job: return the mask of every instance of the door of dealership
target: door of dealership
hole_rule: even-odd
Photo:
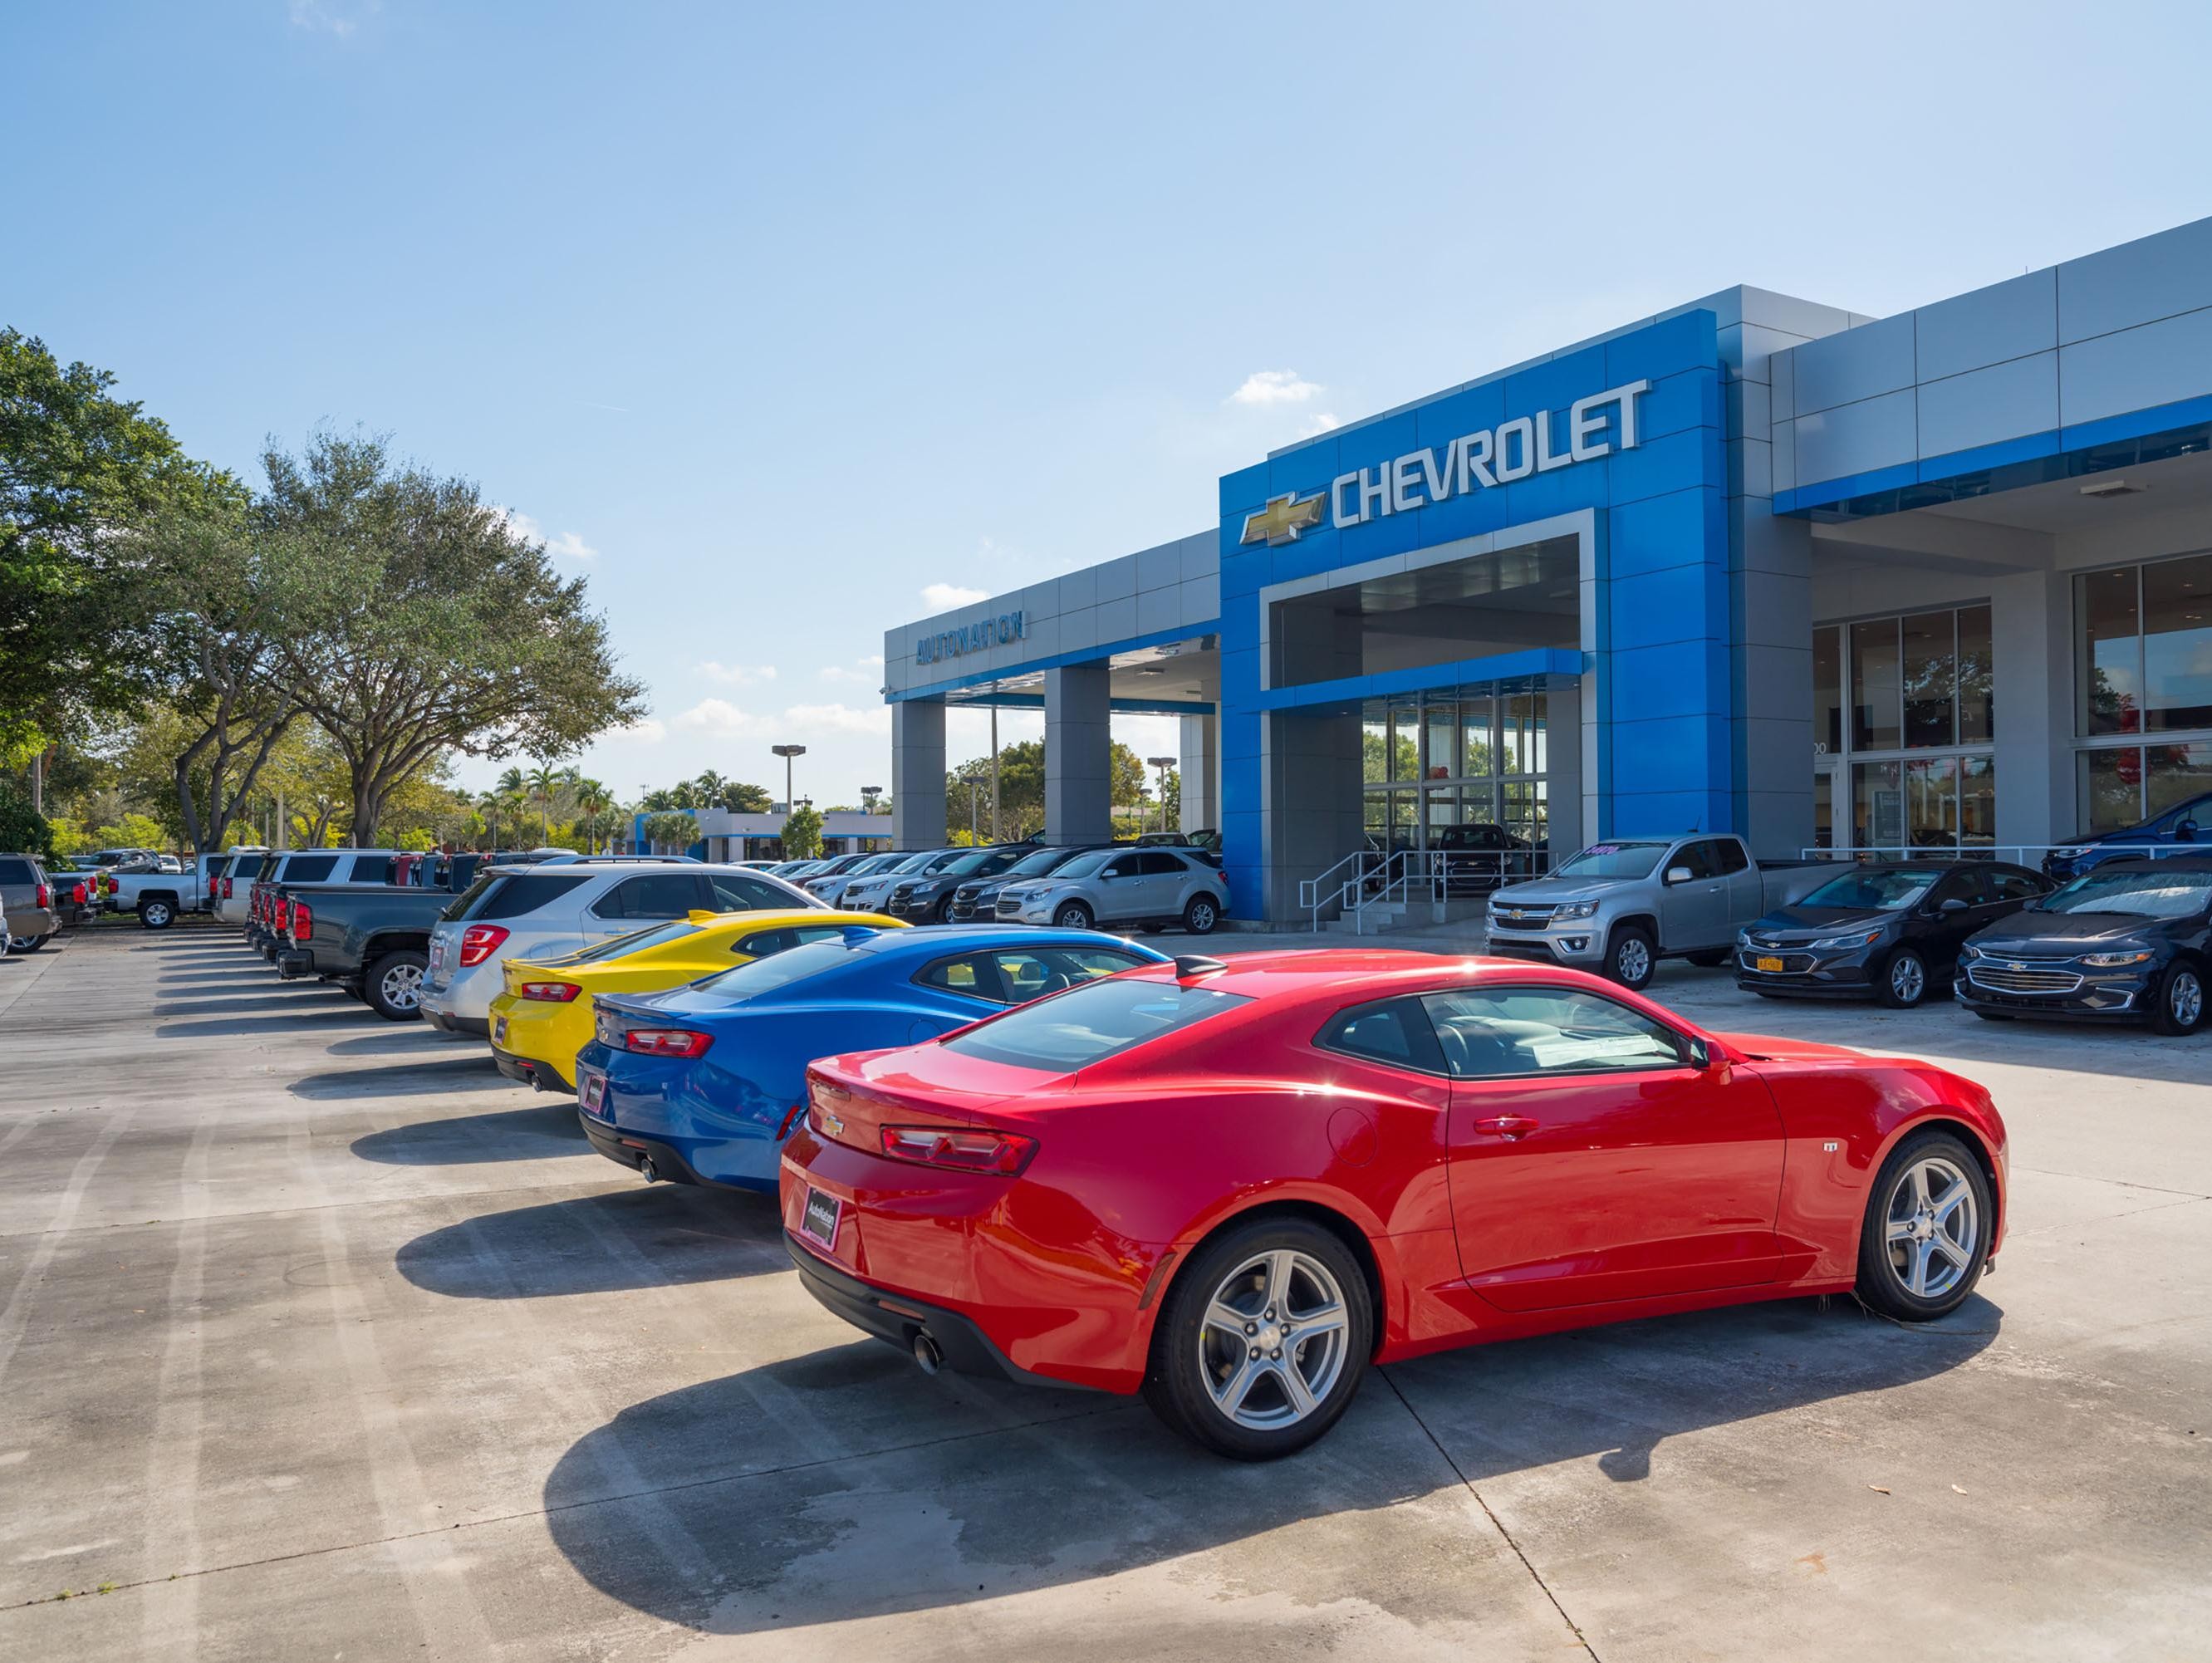
[[[1463,845],[1462,828],[1500,828],[1516,846],[1535,853],[1540,866],[1549,845],[1552,811],[1551,690],[1540,684],[1504,684],[1478,689],[1455,687],[1365,702],[1362,708],[1362,772],[1364,828],[1369,847],[1377,851],[1427,850]]]

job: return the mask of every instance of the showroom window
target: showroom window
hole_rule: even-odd
[[[1902,851],[1986,847],[1995,842],[1991,615],[1987,604],[1941,609],[1821,627],[1813,633],[1816,845],[1826,848],[1842,841],[1863,850]]]
[[[1518,846],[1541,851],[1548,843],[1548,695],[1541,688],[1509,687],[1499,691],[1441,690],[1401,700],[1369,701],[1363,711],[1363,775],[1365,785],[1364,825],[1370,847],[1382,850],[1448,847],[1460,827],[1501,826]]]
[[[2152,562],[2084,572],[2075,577],[2076,733],[2087,743],[2076,755],[2081,831],[2106,832],[2142,823],[2181,802],[2212,791],[2212,553],[2199,553]]]

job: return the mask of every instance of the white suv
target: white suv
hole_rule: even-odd
[[[997,921],[1055,925],[1063,928],[1085,928],[1111,923],[1135,926],[1179,923],[1194,934],[1211,933],[1228,908],[1226,880],[1193,849],[1117,847],[1080,855],[1045,877],[1007,883],[999,891],[994,914]]]
[[[647,922],[684,918],[695,912],[824,909],[826,904],[793,884],[738,865],[672,861],[663,865],[599,865],[580,862],[489,867],[441,913],[431,932],[427,968],[419,994],[422,1013],[432,1026],[451,1032],[488,1037],[490,1002],[504,989],[503,962],[510,957],[541,960],[638,929]]]

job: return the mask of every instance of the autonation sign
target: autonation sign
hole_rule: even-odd
[[[993,616],[988,615],[971,623],[918,638],[915,654],[917,663],[931,663],[1024,639],[1025,633],[1024,612],[1018,609]]]
[[[1336,476],[1325,497],[1318,492],[1300,501],[1294,494],[1271,499],[1263,511],[1247,517],[1240,543],[1282,544],[1321,525],[1325,508],[1333,526],[1339,530],[1458,496],[1637,447],[1637,399],[1650,389],[1649,379],[1639,379],[1575,401],[1564,414],[1565,448],[1558,450],[1562,412],[1549,410],[1455,438],[1439,452],[1433,448],[1408,452],[1376,467],[1358,469]]]

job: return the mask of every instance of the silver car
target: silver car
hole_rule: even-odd
[[[1110,923],[1129,926],[1179,924],[1194,934],[1211,933],[1228,908],[1225,878],[1193,851],[1180,848],[1127,847],[1096,851],[1072,860],[1047,877],[1006,884],[998,894],[997,920],[1082,928]]]

